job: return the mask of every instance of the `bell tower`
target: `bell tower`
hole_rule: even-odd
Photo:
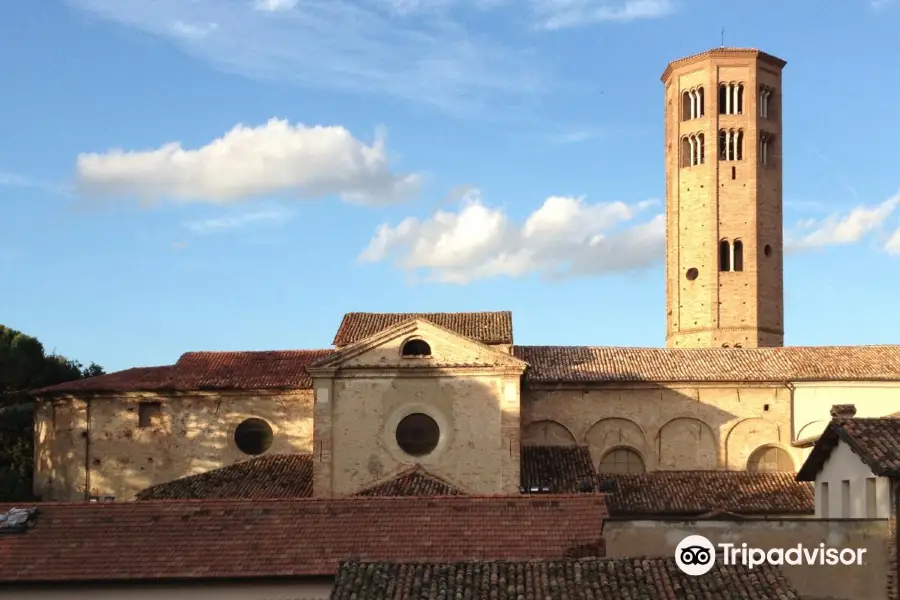
[[[671,62],[661,77],[665,90],[666,232],[666,263],[667,347],[768,347],[783,346],[782,117],[782,70],[787,62],[758,50],[723,47]]]

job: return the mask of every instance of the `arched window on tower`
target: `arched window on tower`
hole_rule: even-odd
[[[743,129],[730,130],[720,130],[719,135],[719,159],[729,161],[738,160],[742,160],[743,156]]]
[[[731,270],[731,249],[728,240],[721,240],[719,246],[719,261],[720,271],[726,272]]]
[[[739,240],[735,240],[733,244],[733,256],[732,260],[733,264],[733,270],[737,272],[743,271],[743,243]]]
[[[744,86],[740,83],[731,82],[725,83],[719,85],[719,114],[727,114],[734,115],[743,113],[744,93]]]
[[[702,87],[699,87],[687,90],[682,93],[682,120],[685,121],[695,119],[704,116],[705,112],[704,92]]]
[[[761,165],[766,165],[770,163],[771,153],[772,145],[773,147],[774,136],[767,132],[760,132],[760,138],[759,159]]]
[[[682,138],[682,159],[681,157],[682,166],[693,166],[705,163],[705,138],[703,134],[693,134]]]
[[[774,93],[774,89],[761,84],[759,92],[759,98],[758,102],[759,106],[759,116],[763,118],[769,118],[770,110],[771,106],[770,105],[771,98]]]

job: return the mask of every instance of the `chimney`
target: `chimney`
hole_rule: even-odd
[[[837,405],[833,405],[831,409],[831,416],[833,420],[853,418],[857,412],[854,404],[839,404]]]

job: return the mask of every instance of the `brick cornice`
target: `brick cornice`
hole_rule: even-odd
[[[761,51],[757,49],[747,48],[739,48],[723,47],[713,49],[686,57],[670,62],[662,74],[661,79],[663,83],[667,82],[675,69],[688,65],[706,60],[717,58],[750,58],[758,60],[774,66],[779,69],[783,69],[788,62],[775,56]]]

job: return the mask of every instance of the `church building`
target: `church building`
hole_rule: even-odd
[[[34,491],[44,500],[133,499],[147,488],[259,457],[296,456],[308,471],[311,496],[322,497],[354,496],[412,473],[465,494],[515,494],[544,486],[571,492],[594,473],[632,474],[653,471],[797,471],[810,447],[829,421],[832,405],[854,404],[858,417],[879,417],[900,411],[900,346],[784,347],[782,152],[783,60],[753,49],[719,48],[670,63],[663,74],[665,110],[666,224],[666,348],[515,345],[511,312],[390,314],[357,312],[344,315],[329,349],[184,353],[173,365],[136,368],[36,391]]]

